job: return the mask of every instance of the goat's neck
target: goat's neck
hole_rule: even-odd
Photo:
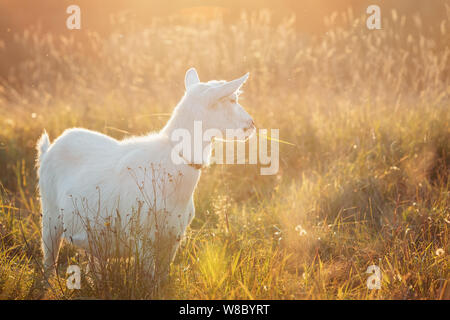
[[[172,136],[176,130],[180,129],[189,132],[190,137],[191,141],[190,145],[191,149],[190,156],[185,154],[182,155],[184,159],[190,163],[196,163],[206,165],[209,163],[211,155],[212,141],[203,141],[203,132],[195,132],[194,125],[195,121],[191,118],[187,119],[180,114],[175,110],[165,127],[161,130],[161,134],[165,135],[173,145],[178,144],[180,140],[173,141]],[[198,163],[198,159],[194,159],[195,145],[199,146],[201,141],[201,148],[202,156],[201,163]],[[180,139],[179,135],[174,135],[176,139]]]

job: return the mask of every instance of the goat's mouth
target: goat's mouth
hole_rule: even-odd
[[[243,129],[243,131],[246,135],[246,139],[250,138],[255,132],[256,130],[255,124],[254,126],[253,124],[248,127]]]
[[[237,141],[247,141],[256,132],[256,128],[253,124],[248,127],[237,129],[228,129],[226,130],[230,130],[231,134],[230,135],[226,132],[224,137],[214,137],[215,140],[220,141],[230,142]]]
[[[249,133],[249,131],[251,135],[256,129],[255,125],[251,124],[253,125],[248,126],[250,127],[243,128],[244,133]]]

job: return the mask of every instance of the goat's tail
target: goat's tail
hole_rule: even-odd
[[[39,166],[41,163],[43,155],[46,153],[50,145],[50,143],[48,135],[46,131],[44,129],[44,132],[37,142],[36,148],[38,153],[36,165]]]

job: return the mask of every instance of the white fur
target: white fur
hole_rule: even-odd
[[[211,81],[207,83],[200,83],[196,70],[192,68],[187,71],[185,78],[186,93],[175,109],[169,121],[161,132],[119,141],[100,133],[79,128],[68,129],[50,145],[48,135],[44,132],[37,145],[38,153],[37,161],[42,208],[42,244],[44,255],[44,265],[47,270],[52,269],[57,259],[62,237],[84,249],[89,249],[88,235],[80,217],[93,223],[100,217],[105,219],[118,211],[124,216],[137,207],[138,200],[143,202],[143,212],[154,204],[158,210],[165,209],[165,220],[169,229],[179,238],[183,236],[195,213],[193,198],[194,191],[200,176],[200,171],[185,163],[176,166],[171,159],[173,144],[170,138],[173,131],[182,127],[192,133],[194,121],[202,121],[203,129],[216,128],[222,131],[226,129],[254,128],[252,119],[237,102],[237,92],[249,75],[229,82],[223,81]],[[158,176],[154,177],[150,168],[151,164],[159,165],[168,173],[174,176],[180,173],[180,180],[176,187]],[[163,188],[152,188],[152,178],[166,184]],[[171,250],[171,259],[173,259],[178,246],[178,241]],[[150,223],[149,218],[142,218],[142,224]],[[204,142],[204,147],[208,147],[211,142]],[[143,189],[137,187],[142,183]]]

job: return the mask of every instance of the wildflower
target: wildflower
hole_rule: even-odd
[[[444,255],[445,251],[444,253],[444,249],[440,248],[436,250],[436,256],[440,256]]]
[[[299,233],[299,236],[304,236],[308,233],[307,232],[301,225],[297,225],[295,228],[295,231]]]

